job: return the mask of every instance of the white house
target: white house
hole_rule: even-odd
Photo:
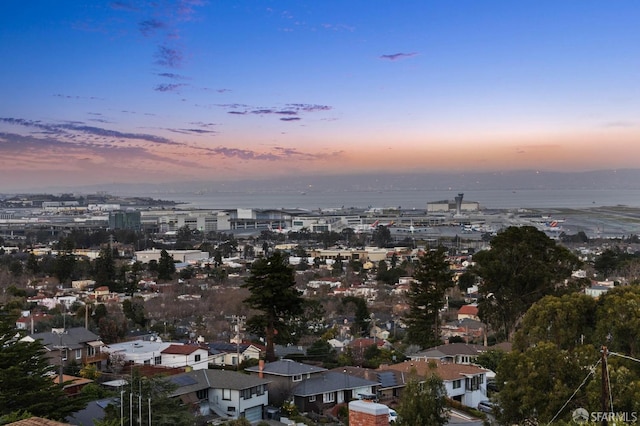
[[[195,370],[206,369],[208,368],[208,351],[206,348],[194,345],[171,344],[169,347],[161,351],[161,361],[163,366],[168,367],[190,367]]]
[[[249,359],[253,359],[257,360],[260,358],[261,350],[260,348],[252,344],[248,344],[244,343],[236,344],[224,342],[216,342],[208,344],[210,362],[214,365],[221,366],[234,366]]]
[[[112,356],[119,356],[122,362],[144,365],[153,365],[173,368],[178,367],[190,367],[195,370],[208,368],[208,349],[195,345],[185,345],[180,343],[162,342],[160,339],[152,341],[137,340],[113,344],[104,347],[103,352],[107,352]]]
[[[494,373],[489,370],[474,365],[466,364],[459,364],[435,361],[413,360],[397,364],[391,365],[384,367],[384,370],[393,370],[403,372],[408,377],[415,375],[418,379],[427,377],[431,374],[435,374],[442,379],[446,389],[448,397],[461,403],[466,406],[475,408],[480,401],[488,399],[487,392],[487,375]]]
[[[223,418],[232,419],[243,417],[252,422],[260,421],[263,417],[264,408],[268,405],[268,385],[270,381],[262,378],[232,371],[203,369],[172,376],[170,380],[178,386],[172,395],[179,398],[186,404],[190,405],[201,415],[217,414]]]

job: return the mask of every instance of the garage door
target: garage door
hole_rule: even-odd
[[[262,405],[254,407],[253,407],[249,409],[245,409],[244,416],[248,421],[253,422],[262,420],[262,413],[263,409]]]

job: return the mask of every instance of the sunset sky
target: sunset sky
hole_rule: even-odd
[[[378,172],[503,171],[525,169],[554,171],[635,168],[640,166],[640,2],[634,0],[606,1],[577,0],[529,1],[407,1],[117,0],[2,0],[0,10],[0,192],[51,185],[133,182],[221,181],[245,178]]]

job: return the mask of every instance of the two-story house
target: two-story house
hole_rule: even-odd
[[[269,395],[268,386],[269,380],[254,376],[231,371],[202,369],[171,376],[169,380],[179,386],[171,395],[179,398],[203,416],[216,415],[224,419],[235,419],[243,417],[252,422],[260,421],[263,417],[264,408],[268,405]]]
[[[416,360],[380,367],[379,371],[386,371],[393,370],[401,372],[408,377],[412,377],[419,381],[431,376],[436,375],[442,379],[447,392],[448,397],[457,401],[468,407],[476,407],[479,402],[487,399],[487,374],[492,371],[474,365],[466,364],[456,364],[447,362]]]
[[[269,388],[269,404],[276,406],[280,406],[285,401],[294,398],[293,389],[301,382],[318,376],[327,369],[302,363],[286,359],[268,363],[260,362],[258,366],[250,367],[244,370],[251,374],[260,378],[265,378],[271,381]]]
[[[65,329],[54,329],[51,331],[32,334],[26,336],[21,340],[30,341],[40,340],[47,351],[46,355],[49,363],[52,365],[65,367],[71,364],[84,365],[94,364],[100,371],[106,363],[108,355],[102,352],[104,345],[99,336],[85,328],[81,327],[76,327]]]

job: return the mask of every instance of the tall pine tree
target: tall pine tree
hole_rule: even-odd
[[[249,319],[247,323],[248,328],[260,336],[264,336],[266,341],[266,361],[272,361],[276,360],[274,348],[275,341],[287,343],[293,338],[290,334],[292,323],[297,317],[303,313],[303,300],[300,293],[295,287],[295,281],[294,270],[290,266],[282,253],[274,252],[271,256],[257,260],[252,266],[250,275],[242,286],[251,292],[250,296],[243,301],[250,307],[260,312]]]
[[[411,284],[407,294],[410,310],[406,319],[408,327],[406,336],[408,343],[418,345],[424,348],[434,346],[440,343],[439,327],[440,323],[440,311],[445,305],[445,295],[447,290],[453,286],[453,275],[447,257],[447,251],[443,246],[437,249],[428,251],[419,258],[415,268],[413,276],[414,280]]]

